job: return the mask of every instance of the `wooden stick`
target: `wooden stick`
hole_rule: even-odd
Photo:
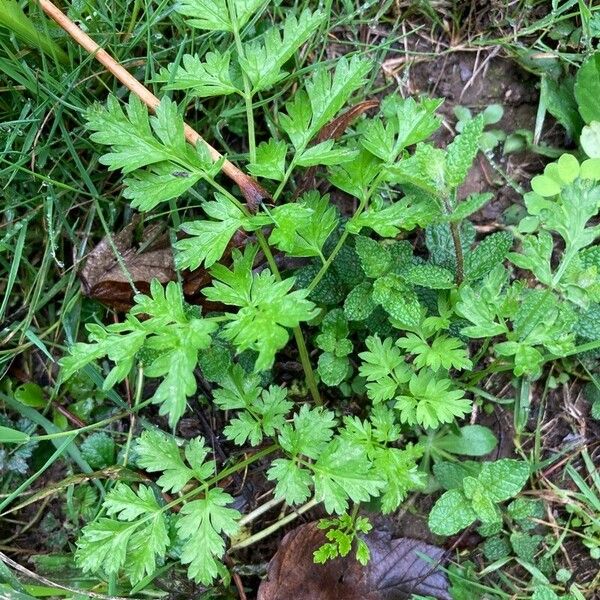
[[[112,74],[133,93],[139,97],[153,112],[161,101],[134,77],[120,64],[83,31],[49,0],[39,0],[40,5],[44,12],[72,37],[77,43],[90,53]],[[258,182],[243,172],[226,159],[221,170],[240,187],[250,210],[254,212],[261,201],[270,197]],[[190,144],[195,145],[201,140],[205,143],[212,158],[216,161],[223,156],[203,139],[190,125],[184,124],[185,138]]]

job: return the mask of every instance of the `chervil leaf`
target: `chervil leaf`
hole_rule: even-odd
[[[282,448],[291,455],[302,455],[314,459],[318,458],[331,439],[333,434],[332,430],[335,425],[335,418],[333,413],[320,408],[309,409],[307,405],[303,405],[299,412],[295,414],[292,422],[284,425],[279,436],[279,442]]]
[[[198,351],[207,348],[212,342],[210,334],[216,330],[217,324],[206,319],[189,317],[184,309],[183,294],[180,286],[172,281],[165,288],[156,280],[152,280],[149,295],[136,295],[134,299],[136,303],[125,321],[102,328],[94,324],[88,326],[91,344],[75,344],[71,350],[73,354],[60,362],[64,369],[62,376],[64,380],[87,364],[106,355],[115,365],[106,378],[104,384],[105,390],[127,377],[139,355],[148,363],[144,373],[150,377],[165,377],[156,390],[152,398],[154,403],[162,403],[159,414],[168,414],[170,425],[175,426],[185,410],[187,397],[196,391],[194,372],[198,359]],[[137,317],[138,313],[150,316],[142,322]]]
[[[246,373],[240,365],[236,364],[219,383],[221,387],[213,391],[214,402],[223,410],[229,410],[242,409],[256,402],[261,394],[260,381],[260,377]]]
[[[344,163],[351,161],[358,155],[357,151],[346,148],[338,147],[334,148],[334,140],[330,139],[309,147],[296,157],[295,161],[298,166],[307,167],[318,165],[332,165]]]
[[[306,88],[310,102],[312,113],[311,123],[308,133],[309,140],[326,124],[332,120],[349,99],[353,92],[362,87],[365,82],[365,78],[371,67],[371,63],[354,55],[350,60],[344,57],[337,62],[333,76],[324,67],[318,67],[306,84]]]
[[[306,94],[302,93],[297,94],[292,102],[286,105],[287,113],[280,115],[281,125],[297,150],[303,150],[311,139],[334,117],[349,99],[353,92],[360,88],[364,83],[364,78],[370,68],[370,63],[355,56],[349,60],[344,57],[338,62],[332,76],[324,66],[318,66],[306,84]]]
[[[471,410],[471,401],[464,398],[464,391],[452,388],[452,381],[448,379],[438,378],[434,372],[424,369],[412,376],[409,383],[409,389],[410,395],[402,395],[397,397],[395,406],[400,412],[401,421],[412,425],[417,424],[427,428],[436,428],[442,423],[451,423],[455,417],[461,417]]]
[[[132,206],[142,211],[149,211],[160,203],[179,197],[200,180],[203,176],[201,172],[192,173],[185,171],[177,170],[172,163],[160,163],[146,170],[137,171],[134,175],[124,180],[125,188],[122,196],[132,201]]]
[[[284,498],[287,504],[294,505],[299,504],[305,501],[310,497],[311,491],[310,489],[313,482],[310,471],[299,466],[296,461],[285,459],[275,459],[267,473],[267,478],[271,481],[277,481],[274,494],[276,498]]]
[[[204,203],[203,208],[207,215],[215,219],[211,221],[188,221],[182,225],[182,230],[190,236],[177,241],[175,247],[177,251],[176,258],[176,263],[179,268],[197,269],[202,263],[208,268],[222,257],[228,244],[236,231],[241,228],[248,230],[255,228],[250,219],[245,216],[239,208],[223,195],[216,193],[214,201]]]
[[[409,381],[411,377],[410,371],[400,352],[393,344],[391,339],[387,338],[382,342],[378,336],[367,337],[366,343],[368,350],[359,354],[362,363],[359,369],[360,375],[367,379],[367,393],[374,403],[389,400],[394,397],[399,386]]]
[[[339,215],[337,210],[330,202],[329,195],[322,196],[314,190],[303,195],[294,205],[301,208],[305,217],[293,222],[279,218],[285,214],[285,207],[290,205],[283,205],[281,214],[276,207],[272,214],[277,226],[269,240],[282,250],[293,256],[309,257],[314,256],[322,256],[324,245],[339,224]],[[281,246],[277,242],[276,229],[287,228],[287,232],[281,232],[284,242]]]
[[[356,502],[367,501],[373,496],[378,496],[385,482],[372,468],[370,461],[366,458],[360,447],[338,438],[327,446],[313,467],[314,473],[315,497],[318,501],[323,501],[327,512],[344,513],[348,507],[348,499]]]
[[[316,11],[312,14],[309,10],[305,10],[297,17],[290,13],[285,20],[282,33],[275,27],[268,28],[264,36],[263,40],[250,42],[244,45],[243,54],[238,58],[240,65],[252,84],[252,91],[256,92],[268,89],[283,78],[287,74],[281,70],[284,65],[317,28],[324,18],[323,13]]]
[[[102,570],[109,574],[118,572],[124,565],[127,555],[127,546],[138,525],[137,523],[121,522],[106,518],[101,518],[85,526],[77,543],[77,550],[75,556],[78,566],[85,572],[96,572]]]
[[[369,187],[381,171],[381,163],[368,152],[361,150],[356,158],[349,162],[339,166],[333,167],[330,171],[329,181],[336,187],[357,198],[363,198],[368,192]],[[358,233],[358,226],[355,228]]]
[[[138,443],[138,451],[139,457],[137,461],[139,466],[150,472],[164,472],[156,482],[165,492],[180,492],[193,477],[199,481],[207,479],[214,473],[215,467],[214,461],[205,462],[208,451],[202,438],[196,438],[188,443],[185,450],[185,455],[190,466],[186,465],[183,460],[180,451],[174,438],[163,433],[154,430],[150,430],[142,433]]]
[[[255,276],[251,270],[252,250],[246,249],[245,256],[234,251],[234,262],[232,271],[221,265],[213,268],[212,273],[215,280],[212,287],[206,288],[202,291],[208,299],[242,307],[237,313],[226,313],[230,321],[225,327],[224,336],[233,342],[240,352],[247,349],[257,350],[258,356],[255,365],[255,371],[267,369],[272,365],[276,352],[286,344],[289,338],[287,327],[296,327],[300,322],[312,319],[317,314],[314,304],[306,299],[307,290],[290,291],[294,284],[294,279],[278,281],[267,268]]]
[[[270,386],[268,390],[262,390],[260,397],[250,397],[250,401],[245,402],[245,411],[238,414],[223,431],[226,437],[238,445],[242,445],[249,441],[251,445],[255,446],[262,442],[265,435],[273,436],[283,427],[287,413],[291,410],[294,404],[287,399],[287,390],[278,386]]]
[[[282,140],[271,139],[267,142],[262,142],[256,149],[256,161],[248,165],[248,169],[250,173],[258,177],[262,177],[278,181],[282,181],[285,173],[285,162],[287,150],[287,144]]]
[[[395,344],[411,353],[415,355],[414,363],[417,368],[430,367],[435,373],[442,367],[447,370],[451,368],[460,369],[472,369],[472,363],[468,358],[467,351],[463,343],[458,339],[442,335],[433,340],[431,344],[417,335],[412,333],[407,333],[405,337],[398,340]]]
[[[186,21],[190,26],[209,31],[233,31],[233,27],[231,15],[229,12],[227,0],[183,0],[177,7],[177,11],[184,16],[191,17]],[[233,0],[232,5],[235,11],[234,17],[238,28],[243,27],[255,12],[264,4],[265,0]]]
[[[119,520],[102,518],[84,527],[80,538],[77,543],[76,562],[86,572],[96,572],[102,570],[109,574],[116,573],[124,567],[133,585],[142,580],[145,576],[153,574],[156,568],[156,558],[164,556],[170,543],[164,514],[150,487],[142,485],[135,491],[125,484],[120,482],[107,494],[104,505],[108,515],[116,516]]]
[[[365,211],[352,217],[346,226],[351,233],[359,233],[364,226],[374,230],[379,236],[392,238],[397,236],[401,230],[409,231],[418,226],[425,227],[438,218],[440,213],[438,206],[427,196],[414,196],[410,195],[402,198],[389,205],[378,208],[371,206]]]
[[[150,487],[144,485],[140,485],[137,492],[122,482],[118,482],[115,486],[106,496],[103,506],[106,510],[108,515],[112,516],[116,515],[119,520],[124,521],[132,521],[144,514],[155,512],[161,510],[157,502],[154,493]]]
[[[373,154],[387,163],[393,163],[404,148],[426,139],[439,128],[441,120],[434,113],[442,102],[428,99],[418,103],[413,98],[405,99],[395,94],[386,98],[382,104],[382,111],[386,119],[385,125],[381,119],[375,119],[368,124],[361,139],[361,144]]]
[[[416,461],[422,456],[422,448],[409,445],[406,449],[402,450],[393,447],[385,448],[379,448],[375,451],[373,459],[373,471],[386,480],[381,495],[381,505],[383,513],[390,513],[397,509],[406,498],[410,491],[421,489],[425,486],[427,481],[426,474],[419,471]]]
[[[201,178],[212,178],[221,169],[222,161],[213,161],[204,143],[200,142],[196,150],[185,141],[183,120],[174,102],[165,97],[156,109],[156,116],[149,119],[147,109],[136,96],[131,94],[126,114],[115,97],[109,96],[106,107],[95,106],[87,112],[87,128],[95,133],[90,136],[93,141],[111,146],[113,150],[99,159],[101,163],[109,166],[110,170],[120,169],[126,174],[132,174],[125,181],[126,185],[125,196],[132,199],[132,206],[148,211],[159,203],[176,197],[182,194]],[[137,171],[143,167],[150,167],[145,171]]]
[[[234,499],[218,487],[207,491],[203,499],[195,500],[184,505],[181,510],[181,515],[176,524],[178,538],[182,544],[181,557],[181,563],[189,564],[188,576],[196,581],[209,586],[218,575],[220,566],[218,561],[225,551],[225,543],[221,536],[223,534],[230,536],[234,535],[239,529],[238,522],[240,515],[238,511],[227,507]]]
[[[86,327],[90,335],[91,343],[76,343],[70,349],[70,354],[60,360],[62,381],[66,381],[87,365],[105,356],[109,356],[118,363],[106,379],[103,388],[108,389],[126,377],[133,366],[137,353],[144,344],[147,334],[132,319],[126,323],[131,325],[131,329],[128,333],[124,327],[104,329],[95,324],[90,324]],[[122,331],[126,335],[121,335]]]
[[[399,184],[407,184],[434,196],[447,193],[445,179],[446,156],[444,151],[429,144],[419,143],[411,156],[403,159],[390,166],[385,167],[384,172],[389,182]]]
[[[185,327],[162,333],[148,340],[147,347],[153,350],[157,350],[162,353],[146,367],[145,374],[150,377],[164,377],[154,394],[152,401],[160,405],[159,414],[168,415],[170,424],[173,428],[185,412],[187,397],[195,393],[197,385],[194,374],[194,370],[198,361],[198,351],[209,346],[211,342],[210,333],[216,329],[216,323],[199,319],[194,319]]]
[[[183,90],[190,91],[192,95],[203,98],[207,97],[227,95],[240,92],[232,82],[230,74],[230,63],[231,55],[228,51],[223,53],[217,52],[207,52],[203,61],[196,55],[185,54],[182,58],[183,66],[171,64],[166,68],[161,69],[160,74],[154,78],[154,82],[165,83],[164,90]]]
[[[127,109],[127,114],[124,113],[120,103],[112,94],[107,101],[106,107],[96,105],[88,110],[86,127],[95,133],[90,136],[91,140],[98,143],[112,146],[114,151],[100,158],[101,163],[109,166],[110,170],[120,169],[125,173],[129,173],[141,167],[170,160],[171,154],[170,149],[154,137],[150,124],[147,109],[135,95],[131,95]],[[170,101],[166,99],[162,105],[163,109],[169,105]],[[177,121],[172,126],[178,128]],[[183,126],[180,130],[183,138]]]

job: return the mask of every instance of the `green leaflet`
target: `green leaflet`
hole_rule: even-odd
[[[180,492],[193,478],[201,482],[213,475],[215,471],[215,461],[204,462],[209,450],[204,443],[203,438],[196,438],[188,442],[185,448],[185,457],[188,464],[185,463],[174,438],[156,430],[150,430],[142,433],[137,445],[137,451],[139,455],[138,464],[147,471],[152,473],[159,472],[163,473],[156,483],[166,492]]]
[[[96,105],[87,111],[87,129],[92,131],[91,140],[111,147],[111,151],[100,158],[100,162],[113,170],[119,169],[128,176],[124,196],[133,201],[131,206],[148,211],[160,203],[180,196],[202,178],[213,178],[220,170],[222,161],[213,162],[205,145],[201,141],[195,149],[186,142],[184,134],[184,123],[175,103],[167,98],[163,99],[156,110],[156,116],[149,118],[147,109],[136,96],[131,95],[125,113],[115,96],[109,96],[106,107]]]
[[[218,326],[207,319],[191,317],[185,312],[182,289],[172,281],[165,288],[155,279],[151,283],[150,296],[138,295],[134,298],[135,304],[125,322],[103,327],[93,324],[88,326],[90,343],[77,343],[71,349],[71,354],[61,359],[61,377],[64,382],[85,366],[105,356],[115,363],[104,382],[104,389],[108,389],[128,376],[136,360],[140,359],[142,351],[146,352],[146,363],[145,374],[149,377],[164,377],[153,396],[153,402],[161,404],[160,414],[168,415],[170,424],[174,427],[185,411],[187,398],[196,391],[196,383],[193,372],[197,363],[199,350],[206,348],[212,343],[210,335]],[[146,314],[151,318],[141,321],[137,318],[137,314]]]
[[[252,218],[245,216],[241,209],[222,194],[216,193],[214,201],[204,203],[203,208],[206,214],[214,220],[202,221],[188,221],[181,226],[182,230],[190,236],[177,241],[175,245],[177,252],[175,257],[176,265],[180,268],[196,269],[203,264],[208,268],[221,259],[232,237],[239,228],[250,232],[268,222],[268,218],[257,216]]]
[[[462,479],[461,487],[454,487],[443,494],[437,501],[429,515],[429,527],[435,533],[441,535],[452,535],[468,526],[478,518],[485,524],[493,523],[499,519],[496,504],[513,497],[518,494],[526,483],[530,471],[527,462],[510,459],[502,459],[494,462],[484,462],[479,473],[475,475],[467,475]]]
[[[214,278],[213,285],[202,291],[209,300],[239,307],[237,313],[226,313],[229,321],[225,327],[224,337],[232,341],[239,351],[250,349],[258,351],[258,355],[254,370],[259,371],[272,367],[276,352],[285,346],[289,338],[288,328],[296,327],[300,322],[312,319],[317,313],[314,304],[306,299],[307,290],[291,290],[294,284],[294,279],[279,281],[267,268],[258,274],[252,274],[252,265],[256,251],[256,247],[247,246],[243,255],[236,249],[233,254],[233,266],[231,270],[219,264],[215,265],[211,272]]]
[[[227,95],[240,92],[231,79],[230,70],[231,53],[228,51],[223,53],[217,52],[207,52],[203,62],[199,56],[186,54],[182,56],[182,65],[171,64],[166,68],[161,69],[159,75],[155,77],[154,81],[165,84],[164,90],[185,90],[200,98]]]
[[[124,567],[133,585],[153,573],[156,567],[156,558],[164,556],[170,543],[165,516],[150,487],[141,484],[136,492],[124,483],[118,483],[106,496],[104,506],[109,516],[115,516],[117,520],[110,518],[102,518],[84,527],[77,543],[76,562],[86,572],[95,572],[102,570],[109,574],[115,574]]]
[[[298,17],[290,13],[284,22],[282,33],[274,27],[268,29],[261,40],[246,43],[243,48],[243,53],[238,58],[241,68],[248,77],[252,85],[252,93],[268,89],[281,80],[287,74],[281,68],[300,47],[314,32],[323,20],[324,16],[319,10],[312,13],[308,10],[304,10]]]
[[[262,177],[278,181],[283,180],[285,172],[286,162],[287,144],[282,140],[269,139],[269,141],[260,143],[256,149],[256,162],[248,164],[248,171],[255,176]]]
[[[579,109],[579,111],[585,122],[589,124],[593,121],[600,121],[600,106],[599,102],[600,94],[600,52],[596,52],[585,61],[578,71],[575,86],[575,95]]]
[[[504,261],[513,243],[513,238],[510,232],[501,231],[492,234],[483,239],[475,248],[465,256],[464,268],[465,280],[470,281],[477,280],[484,276]]]
[[[320,66],[315,70],[306,84],[306,93],[297,93],[294,100],[286,105],[287,113],[280,115],[281,126],[288,135],[294,146],[298,150],[303,150],[311,139],[320,131],[322,127],[332,120],[346,103],[352,94],[364,84],[364,79],[370,68],[369,62],[354,56],[349,60],[344,57],[337,64],[332,75],[326,68]]]
[[[205,585],[210,585],[224,568],[218,561],[224,553],[225,545],[222,535],[233,536],[239,529],[238,522],[240,515],[238,511],[227,507],[234,499],[222,490],[217,487],[208,491],[203,498],[186,503],[181,510],[181,515],[176,524],[178,539],[182,542],[181,562],[188,565],[188,576],[192,579]]]
[[[177,11],[181,14],[188,17],[187,22],[190,26],[203,30],[216,31],[224,31],[229,32],[233,31],[233,18],[238,28],[243,27],[256,11],[265,4],[265,0],[233,0],[234,16],[229,13],[227,0],[183,0],[177,7]]]
[[[447,151],[445,171],[445,182],[448,187],[453,189],[459,186],[465,179],[479,149],[479,143],[484,125],[484,119],[482,115],[478,116],[467,122],[460,135],[458,135],[448,147]]]
[[[317,191],[312,191],[305,194],[296,202],[275,207],[270,213],[271,219],[275,226],[269,238],[269,243],[292,256],[307,257],[323,257],[323,247],[338,225],[339,215],[336,209],[329,201],[329,195],[321,196]]]

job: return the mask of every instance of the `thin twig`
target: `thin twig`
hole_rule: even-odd
[[[160,100],[153,94],[89,36],[83,31],[49,0],[39,0],[40,8],[63,29],[81,46],[92,55],[113,75],[153,111],[160,104]],[[222,171],[239,186],[247,202],[249,209],[254,212],[262,200],[270,197],[258,182],[243,172],[229,161],[225,160],[222,167]],[[185,139],[194,146],[200,141],[204,142],[212,158],[216,161],[222,158],[221,154],[203,139],[190,125],[184,124]]]

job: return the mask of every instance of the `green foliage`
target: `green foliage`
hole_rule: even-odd
[[[93,433],[81,444],[81,452],[83,457],[93,469],[101,469],[113,465],[116,457],[116,449],[114,441],[110,435],[103,433]]]
[[[88,325],[90,343],[76,343],[70,350],[70,354],[61,360],[63,382],[68,379],[85,366],[102,357],[108,357],[115,365],[104,380],[103,389],[109,389],[127,377],[138,359],[145,364],[145,374],[150,377],[162,377],[161,382],[152,397],[153,402],[160,404],[160,414],[168,414],[170,423],[173,427],[185,412],[186,399],[196,391],[196,382],[193,374],[198,358],[198,352],[212,344],[210,335],[218,326],[209,320],[191,316],[185,309],[182,291],[179,285],[171,281],[164,289],[157,280],[152,280],[150,296],[138,294],[134,299],[136,303],[125,321],[104,327],[94,324]],[[136,316],[142,314],[150,317],[142,321]]]
[[[326,537],[329,541],[314,552],[314,557],[315,563],[324,563],[339,556],[343,557],[347,556],[352,548],[353,543],[356,542],[356,547],[355,556],[357,561],[364,566],[368,563],[370,556],[370,551],[366,542],[362,538],[358,537],[359,533],[367,533],[372,529],[372,525],[366,517],[358,517],[354,520],[349,515],[345,514],[337,518],[331,519],[321,519],[318,524],[319,529],[327,530]]]
[[[78,543],[76,558],[79,566],[86,572],[103,570],[107,575],[118,573],[122,568],[134,584],[155,572],[158,559],[163,559],[169,547],[174,543],[179,545],[181,562],[188,565],[188,577],[208,586],[224,569],[219,560],[226,548],[222,535],[232,536],[238,531],[239,512],[227,507],[234,499],[218,487],[204,489],[215,470],[215,461],[205,461],[209,451],[202,438],[195,438],[185,445],[185,463],[173,437],[158,431],[145,431],[140,438],[137,449],[139,466],[152,473],[162,472],[157,484],[166,492],[179,492],[193,479],[202,486],[192,491],[197,496],[200,492],[203,497],[187,501],[190,494],[183,495],[184,503],[175,522],[176,540],[172,539],[170,531],[171,518],[167,511],[171,506],[160,503],[150,486],[140,485],[136,490],[120,481],[106,496],[102,505],[107,515],[84,527]]]
[[[519,495],[531,472],[528,463],[514,460],[464,460],[492,453],[499,441],[489,428],[466,421],[491,408],[491,379],[508,371],[524,389],[544,375],[544,365],[561,356],[560,382],[574,372],[567,359],[583,340],[595,343],[600,302],[600,254],[597,250],[600,176],[593,111],[595,55],[583,64],[574,93],[587,123],[580,140],[590,159],[564,154],[532,180],[532,192],[524,195],[526,217],[485,236],[467,220],[493,198],[487,190],[462,197],[462,187],[480,149],[490,158],[503,133],[485,128],[502,119],[502,107],[493,104],[474,117],[468,109],[456,109],[458,135],[443,149],[430,140],[441,124],[440,100],[389,95],[368,115],[340,117],[346,106],[364,98],[373,64],[358,54],[302,68],[303,55],[319,55],[298,50],[330,20],[330,14],[272,6],[262,0],[182,0],[174,9],[188,25],[202,31],[157,73],[153,82],[166,92],[182,92],[183,104],[163,97],[153,117],[134,96],[124,108],[114,95],[86,112],[91,142],[109,147],[99,163],[125,175],[123,196],[135,210],[150,212],[169,201],[177,283],[151,283],[149,295],[135,294],[133,309],[107,326],[87,316],[88,342],[75,341],[60,362],[62,383],[84,370],[107,391],[119,386],[109,399],[134,389],[144,431],[131,445],[131,461],[153,479],[107,483],[100,516],[85,525],[76,546],[78,567],[122,586],[122,573],[135,585],[154,579],[159,565],[186,564],[189,578],[206,587],[228,576],[221,559],[242,518],[222,480],[243,470],[272,482],[273,498],[294,508],[306,502],[323,504],[326,542],[314,555],[316,563],[353,553],[363,566],[370,558],[363,536],[372,526],[357,510],[362,502],[384,515],[398,510],[411,492],[445,489],[428,516],[432,532],[450,536],[479,520],[487,560],[503,560],[512,555],[542,572],[535,560],[541,541],[534,529],[540,505],[517,497],[503,513],[500,504]],[[223,163],[202,141],[195,148],[185,141],[183,115],[195,115],[199,98],[210,126],[201,131],[225,144],[228,154],[268,189],[258,202],[243,203],[248,190],[220,180]],[[214,459],[204,438],[181,441],[187,429],[176,430],[190,400],[210,411],[220,454]],[[118,447],[107,433],[91,433],[81,445],[81,454],[93,470],[114,465]],[[32,443],[31,430],[7,421],[0,435],[20,451]],[[541,84],[551,113],[562,115],[576,129],[571,105],[556,101],[547,79]],[[98,499],[81,492],[68,519],[92,518]],[[146,402],[158,403],[174,435],[153,429]],[[311,182],[315,173],[337,189],[323,196]],[[183,299],[190,280],[203,282],[186,300],[203,306],[206,314]],[[48,403],[42,392],[23,404],[44,410]],[[65,331],[75,336],[70,313],[65,313]],[[17,454],[1,451],[1,468]],[[47,338],[27,337],[42,350]],[[116,256],[121,267],[131,268],[126,256]],[[52,236],[51,210],[44,231]]]
[[[112,170],[120,169],[124,174],[130,175],[125,181],[125,197],[131,200],[132,206],[144,210],[149,210],[162,202],[176,198],[183,194],[201,179],[212,179],[221,169],[221,162],[212,160],[204,143],[200,142],[195,149],[186,142],[184,135],[184,123],[175,103],[167,98],[163,99],[156,110],[156,116],[149,118],[146,108],[137,97],[132,95],[125,113],[115,96],[109,96],[106,107],[96,105],[87,112],[87,128],[93,132],[90,137],[92,141],[109,146],[113,150],[99,159]]]
[[[208,300],[240,308],[236,313],[225,313],[228,321],[224,329],[223,336],[234,344],[239,351],[251,349],[258,352],[254,370],[259,371],[272,367],[276,352],[285,346],[289,338],[287,328],[296,327],[302,321],[307,321],[316,316],[317,312],[313,303],[306,299],[307,294],[306,290],[291,291],[294,284],[294,279],[279,281],[267,268],[257,275],[251,272],[257,248],[248,245],[243,254],[236,250],[233,254],[233,267],[229,269],[219,263],[210,271],[214,279],[212,286],[202,291]]]
[[[517,495],[526,483],[530,473],[529,466],[524,462],[511,459],[502,459],[497,461],[483,463],[481,470],[477,476],[465,475],[463,479],[461,488],[453,488],[444,493],[437,501],[429,516],[429,526],[434,533],[441,535],[452,535],[465,528],[478,519],[485,524],[497,522],[501,517],[496,505]]]
[[[600,121],[600,108],[598,105],[598,99],[600,92],[600,52],[596,52],[585,61],[578,72],[575,87],[575,96],[577,100],[579,111],[585,122],[589,124],[593,121]]]

